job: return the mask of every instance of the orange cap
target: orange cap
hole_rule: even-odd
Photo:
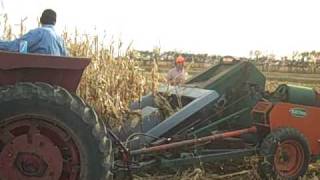
[[[185,60],[185,58],[183,56],[179,55],[176,60],[176,63],[179,64],[184,64]]]

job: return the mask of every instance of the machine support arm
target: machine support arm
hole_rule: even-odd
[[[147,148],[137,149],[139,150],[134,150],[129,153],[132,155],[137,155],[150,153],[163,151],[189,145],[193,145],[202,143],[209,142],[217,140],[224,139],[230,137],[237,137],[243,134],[250,133],[255,133],[257,130],[255,126],[249,128],[231,131],[221,133],[213,135],[195,139],[186,140],[178,142],[151,147]]]
[[[191,133],[192,134],[195,136],[199,136],[207,134],[211,132],[219,125],[229,121],[230,120],[235,118],[245,112],[251,109],[248,108],[245,108],[241,109],[241,110],[237,112],[227,116],[212,123],[199,129],[198,129]]]

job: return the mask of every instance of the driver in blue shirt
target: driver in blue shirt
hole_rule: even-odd
[[[50,55],[61,56],[67,56],[67,51],[65,47],[63,39],[55,32],[54,26],[56,23],[56,12],[50,9],[44,10],[40,19],[41,27],[32,30],[27,33],[20,38],[16,39],[12,41],[4,41],[0,40],[0,50],[16,52],[19,52],[20,44],[23,40],[27,42],[27,52],[32,53],[46,54]]]

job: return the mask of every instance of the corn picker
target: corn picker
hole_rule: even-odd
[[[158,106],[156,101],[157,95],[145,95],[140,101],[131,103],[131,110],[141,109],[142,121],[126,123],[120,129],[112,130],[105,121],[99,119],[95,111],[80,98],[75,93],[83,71],[90,61],[85,58],[73,58],[0,52],[0,180],[109,180],[115,178],[121,179],[130,178],[132,174],[153,169],[177,168],[204,163],[211,163],[257,155],[262,158],[259,167],[262,178],[277,178],[296,179],[305,174],[309,163],[316,160],[320,153],[320,96],[314,89],[283,84],[271,93],[265,91],[265,76],[250,63],[245,61],[221,63],[212,67],[178,87],[160,87],[159,94],[164,96],[170,106],[177,107],[177,111],[169,116],[164,115],[162,107]]]

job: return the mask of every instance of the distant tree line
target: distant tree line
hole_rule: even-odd
[[[135,51],[134,56],[133,58],[137,60],[148,61],[152,60],[163,61],[174,61],[178,55],[182,55],[186,60],[187,62],[204,63],[212,63],[223,58],[223,56],[217,55],[199,54],[185,53],[181,53],[173,51],[167,51],[162,53],[161,54],[159,50],[156,49],[152,51]]]
[[[246,60],[251,62],[255,64],[260,70],[270,72],[274,71],[283,72],[289,72],[312,73],[320,73],[320,51],[300,52],[295,51],[289,56],[278,57],[273,54],[268,54],[258,50],[254,50],[249,52],[249,57],[235,57],[236,59],[241,60]],[[181,55],[185,57],[187,62],[213,64],[221,61],[225,56],[219,55],[198,54],[186,53],[181,53],[174,51],[167,51],[161,53],[159,48],[156,48],[152,51],[134,51],[132,58],[138,60],[147,62],[156,61],[164,61],[173,62],[178,55]]]

